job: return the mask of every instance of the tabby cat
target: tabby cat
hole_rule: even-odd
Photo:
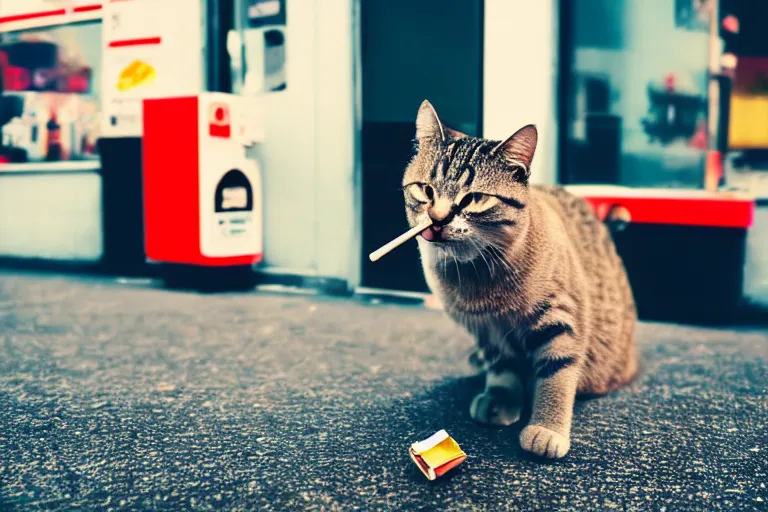
[[[502,142],[468,136],[442,125],[430,102],[424,101],[418,113],[416,125],[417,152],[404,173],[403,184],[407,216],[411,227],[431,216],[434,224],[417,237],[426,281],[450,317],[476,337],[478,352],[486,366],[485,390],[474,398],[469,411],[474,420],[488,425],[508,425],[518,421],[530,395],[531,417],[519,436],[522,449],[548,458],[561,458],[570,450],[570,435],[574,403],[577,394],[605,394],[632,380],[638,368],[635,340],[636,310],[626,272],[608,231],[588,203],[560,187],[529,184],[530,168],[538,140],[535,126],[527,125]]]

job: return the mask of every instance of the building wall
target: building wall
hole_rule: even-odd
[[[526,124],[536,123],[539,133],[539,142],[532,170],[531,181],[535,183],[555,183],[557,179],[557,119],[558,12],[557,0],[485,0],[484,89],[483,134],[486,138],[504,139]]]
[[[8,172],[6,168],[0,170],[0,257],[28,258],[70,261],[98,261],[102,254],[101,189],[101,179],[97,172],[85,172],[81,174],[72,174],[63,172],[44,174],[21,172]]]
[[[357,283],[359,271],[359,236],[356,194],[355,123],[356,98],[355,69],[354,1],[299,0],[287,2],[286,51],[287,89],[264,95],[266,141],[258,151],[262,166],[264,189],[264,244],[265,264],[275,270],[347,279],[353,286]],[[256,33],[246,36],[246,57],[250,67],[259,68],[259,45],[249,39]]]

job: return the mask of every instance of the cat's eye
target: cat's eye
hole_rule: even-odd
[[[458,204],[459,209],[466,213],[480,213],[497,205],[500,201],[494,196],[476,192],[474,193],[466,193],[461,199]]]
[[[431,201],[434,197],[434,189],[430,185],[417,183],[406,186],[406,190],[411,197],[418,202],[423,203],[427,203]]]
[[[458,205],[459,209],[465,209],[473,203],[477,203],[483,200],[484,195],[480,193],[469,193],[464,195]]]

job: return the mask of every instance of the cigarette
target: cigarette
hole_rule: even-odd
[[[433,222],[431,219],[427,219],[399,236],[378,249],[369,254],[370,261],[375,262],[393,250],[431,226]]]

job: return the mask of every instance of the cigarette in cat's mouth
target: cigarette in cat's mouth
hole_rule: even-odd
[[[428,228],[432,225],[432,220],[429,218],[407,231],[370,254],[369,257],[370,261],[374,262],[409,240],[413,238]]]

